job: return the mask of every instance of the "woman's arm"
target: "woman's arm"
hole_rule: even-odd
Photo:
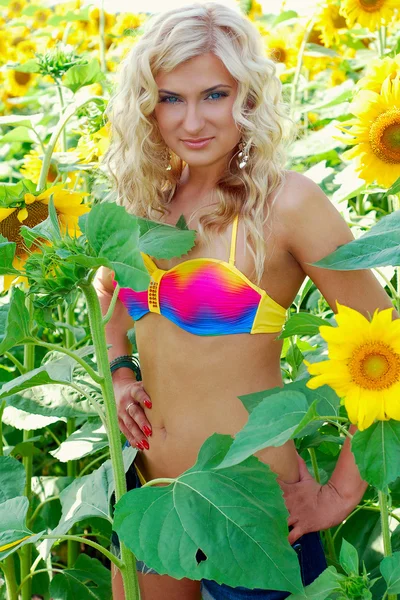
[[[339,246],[345,244],[354,239],[348,226],[339,213],[317,184],[299,173],[291,172],[288,178],[288,192],[277,207],[280,225],[280,235],[286,248],[299,264],[306,275],[312,279],[336,314],[336,301],[360,312],[368,317],[373,315],[376,308],[385,309],[393,306],[391,299],[370,270],[338,271],[318,268],[310,265],[334,251]],[[346,438],[335,469],[329,482],[324,486],[319,485],[307,471],[304,461],[300,460],[300,482],[296,484],[282,484],[288,509],[291,514],[289,524],[294,526],[288,539],[292,543],[306,532],[327,528],[340,523],[361,500],[368,486],[361,478],[351,450],[350,440]],[[393,318],[399,318],[397,312],[393,309]],[[351,434],[358,429],[353,425],[350,429]]]

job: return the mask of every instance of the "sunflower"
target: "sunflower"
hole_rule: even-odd
[[[345,18],[339,12],[339,6],[337,3],[327,2],[321,6],[315,17],[316,21],[315,26],[316,29],[320,30],[320,36],[324,46],[329,47],[340,43],[343,32],[347,27]]]
[[[275,62],[282,63],[289,69],[296,66],[297,62],[298,47],[294,42],[294,37],[292,31],[289,27],[283,26],[273,31],[270,30],[267,34],[263,36],[264,45],[267,56]]]
[[[400,176],[400,70],[394,77],[389,75],[382,85],[380,94],[369,90],[360,90],[352,101],[349,109],[357,118],[346,121],[346,125],[351,125],[350,131],[337,124],[338,129],[346,133],[351,137],[334,138],[355,146],[341,155],[346,159],[356,159],[355,168],[361,178],[368,182],[375,181],[388,189]]]
[[[382,310],[377,309],[370,321],[357,311],[346,306],[337,303],[338,312],[336,316],[338,327],[320,326],[320,334],[328,343],[329,360],[317,363],[305,362],[310,374],[317,376],[307,381],[307,387],[315,389],[323,385],[329,385],[343,399],[350,421],[362,430],[368,427],[376,420],[400,419],[400,320],[392,320],[393,307]]]
[[[370,61],[365,71],[364,75],[357,83],[357,89],[366,89],[371,90],[379,94],[384,80],[390,75],[393,79],[400,70],[400,53],[393,58],[387,57],[381,59],[375,58]]]
[[[16,243],[16,251],[13,265],[15,269],[22,270],[28,255],[28,251],[20,232],[21,224],[32,228],[48,218],[48,210],[49,196],[53,194],[54,205],[58,216],[61,233],[79,236],[81,232],[78,225],[78,217],[90,211],[90,206],[81,204],[83,196],[88,196],[88,193],[74,192],[64,189],[62,183],[49,188],[36,196],[30,193],[25,194],[20,206],[9,208],[0,208],[0,233],[10,241]],[[22,278],[15,279],[15,275],[4,275],[4,290],[8,290],[13,282],[18,283]]]
[[[147,14],[140,13],[136,14],[128,13],[124,12],[117,15],[115,24],[111,30],[112,34],[119,37],[123,35],[125,30],[134,30],[140,28],[145,22],[148,18]]]
[[[39,76],[35,73],[18,71],[18,70],[11,69],[6,72],[6,78],[7,92],[10,96],[17,97],[25,96],[30,88],[32,88],[36,83]]]
[[[382,25],[390,23],[399,4],[399,0],[342,0],[340,10],[340,14],[344,16],[349,28],[353,28],[354,24],[356,23],[373,31],[377,29]]]

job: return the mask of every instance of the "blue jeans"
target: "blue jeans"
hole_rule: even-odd
[[[295,542],[293,546],[298,555],[302,578],[304,585],[308,585],[314,581],[327,567],[326,561],[320,537],[318,532],[313,532],[304,535]],[[212,580],[202,579],[201,584],[202,600],[283,600],[288,597],[290,593],[272,590],[258,589],[260,588],[251,589],[240,587],[234,588],[224,584],[219,584]],[[126,475],[127,486],[128,491],[135,488],[142,487],[133,462]],[[119,541],[116,533],[112,531],[111,544],[111,550],[113,554],[119,557]],[[157,574],[157,571],[148,567],[141,561],[137,561],[137,571],[149,574]]]

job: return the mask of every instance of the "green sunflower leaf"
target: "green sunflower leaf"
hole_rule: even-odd
[[[400,476],[400,463],[399,459],[400,435],[400,421],[390,420],[388,421],[379,421],[362,431],[357,431],[353,437],[351,446],[358,468],[363,479],[380,490],[386,492],[388,491],[388,485]]]
[[[21,273],[13,267],[12,263],[15,255],[16,247],[16,242],[10,242],[7,238],[0,234],[0,275],[20,275]]]
[[[151,487],[145,486],[132,490],[123,496],[116,506],[113,526],[118,535],[137,557],[161,574],[167,574],[178,579],[185,577],[196,580],[209,579],[232,586],[256,587],[301,593],[303,589],[297,555],[288,542],[287,512],[276,476],[267,465],[252,456],[243,464],[223,470],[216,470],[231,446],[233,440],[230,436],[215,434],[205,441],[199,452],[196,464],[166,486]]]
[[[13,287],[11,291],[11,296],[9,304],[0,306],[0,355],[7,351],[14,346],[24,343],[30,336],[30,323],[29,314],[25,304],[25,294],[19,288]]]
[[[389,265],[396,266],[400,266],[400,211],[398,210],[384,217],[366,233],[358,239],[341,246],[336,250],[322,259],[314,263],[313,266],[336,270],[351,270],[364,269]]]

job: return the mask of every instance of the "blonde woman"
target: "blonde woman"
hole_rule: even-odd
[[[391,306],[390,300],[370,271],[342,272],[321,270],[310,265],[352,239],[348,226],[318,186],[301,174],[285,170],[285,144],[293,138],[274,64],[263,54],[261,37],[253,24],[238,12],[217,3],[191,4],[154,16],[122,64],[118,89],[108,108],[112,129],[112,144],[105,160],[115,181],[118,200],[130,213],[174,225],[183,214],[188,224],[198,232],[195,246],[187,255],[167,261],[143,256],[152,280],[148,293],[121,288],[114,314],[107,327],[120,427],[130,444],[140,449],[127,478],[130,490],[153,478],[178,476],[194,464],[201,444],[215,432],[233,436],[245,425],[248,415],[238,396],[283,385],[280,367],[281,341],[276,339],[289,308],[306,276],[311,278],[335,311],[337,301],[366,313]],[[292,442],[258,452],[256,456],[278,474],[290,515],[288,522],[288,540],[300,552],[303,581],[307,585],[327,567],[318,532],[341,522],[359,502],[365,490],[347,440],[330,481],[321,487],[308,473]],[[211,581],[176,580],[138,563],[142,600],[229,600],[250,599],[281,600],[290,594],[269,590],[234,588]],[[105,314],[114,289],[113,273],[102,268],[97,279],[97,289]],[[135,324],[142,380],[123,361],[133,351],[125,333]],[[113,599],[124,600],[121,575],[113,571]],[[114,551],[118,541],[114,535]]]

